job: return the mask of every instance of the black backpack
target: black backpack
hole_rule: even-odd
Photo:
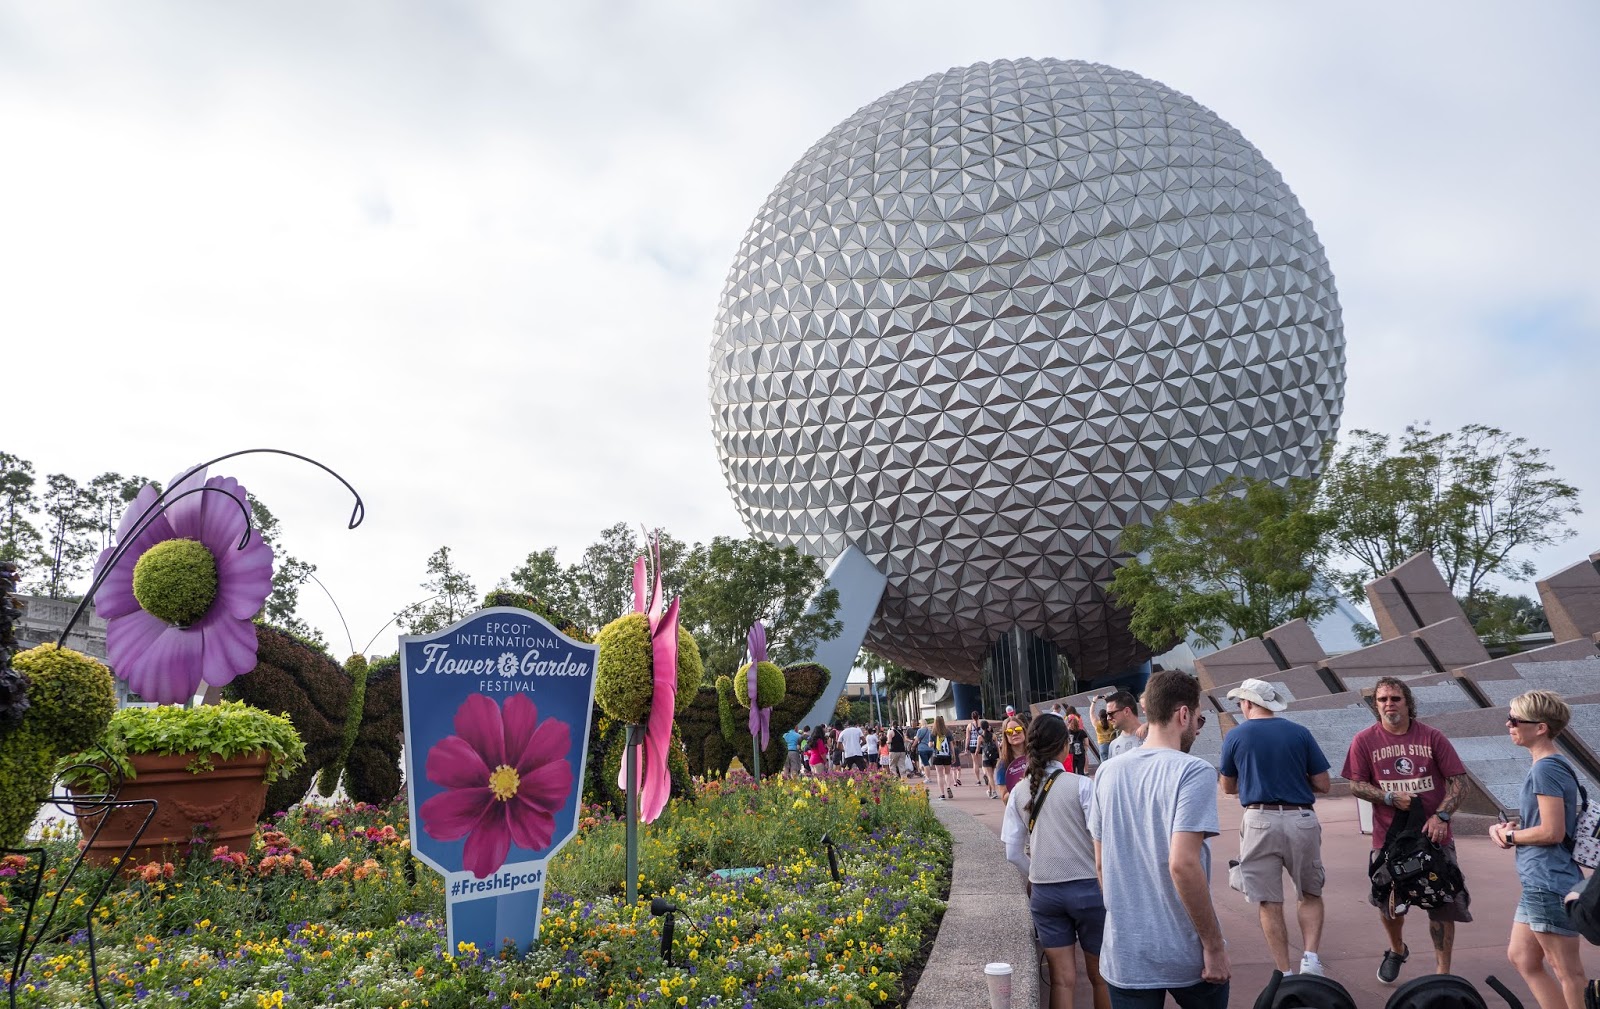
[[[1464,880],[1458,868],[1447,860],[1442,848],[1423,833],[1422,826],[1426,819],[1420,802],[1414,799],[1409,810],[1391,822],[1383,847],[1369,856],[1369,875],[1374,896],[1391,916],[1403,915],[1412,907],[1429,910],[1450,902],[1464,889]]]
[[[995,740],[992,730],[984,730],[981,735],[982,755],[984,762],[997,762],[999,757],[999,748]]]

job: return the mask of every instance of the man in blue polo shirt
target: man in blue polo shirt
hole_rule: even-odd
[[[782,737],[786,746],[786,753],[784,771],[784,776],[788,778],[796,778],[804,774],[804,766],[800,752],[802,736],[801,732],[791,727]]]
[[[1321,831],[1314,809],[1315,794],[1330,791],[1329,764],[1309,730],[1299,724],[1274,716],[1288,706],[1285,695],[1273,685],[1258,679],[1246,679],[1226,695],[1239,703],[1241,722],[1225,736],[1219,769],[1224,792],[1238,795],[1244,808],[1240,829],[1240,860],[1230,867],[1230,884],[1258,904],[1259,920],[1278,969],[1291,974],[1284,905],[1283,872],[1287,870],[1298,892],[1298,915],[1305,951],[1299,966],[1302,973],[1323,974],[1323,968],[1317,952],[1324,920],[1322,893],[1325,875],[1320,853]]]

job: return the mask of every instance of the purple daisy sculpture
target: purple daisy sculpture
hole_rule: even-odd
[[[132,542],[111,567],[95,596],[95,610],[107,623],[107,659],[115,674],[144,699],[158,703],[182,703],[193,697],[202,682],[218,687],[255,668],[258,642],[252,621],[272,590],[273,552],[252,529],[245,547],[238,547],[248,528],[246,489],[230,477],[210,477],[201,469],[172,485],[165,495],[168,506],[140,529],[141,520],[153,511],[160,496],[152,486],[143,487],[119,523],[116,547],[101,552],[94,572],[98,579],[118,548],[132,537]]]
[[[550,718],[540,724],[536,706],[523,694],[512,695],[502,708],[492,699],[476,693],[467,697],[454,716],[455,735],[447,736],[430,749],[426,761],[426,779],[447,789],[423,802],[418,811],[425,832],[436,840],[448,842],[465,838],[462,867],[482,879],[504,866],[511,844],[536,852],[551,845],[556,815],[572,792],[575,774],[568,756],[572,741],[568,724]]]

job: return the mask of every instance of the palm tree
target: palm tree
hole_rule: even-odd
[[[899,702],[901,706],[895,712],[897,719],[902,725],[914,720],[915,715],[910,702],[922,687],[933,682],[933,678],[902,667],[863,650],[858,657],[858,664],[869,673],[869,687],[875,674],[879,675],[885,692],[892,708]]]

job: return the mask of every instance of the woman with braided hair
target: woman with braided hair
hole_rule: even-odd
[[[1096,872],[1094,844],[1086,823],[1093,790],[1092,779],[1066,770],[1072,739],[1065,720],[1053,717],[1033,718],[1027,729],[1027,774],[1012,785],[1001,832],[1007,858],[1026,875],[1032,919],[1050,971],[1050,1009],[1073,1009],[1076,980],[1075,945],[1081,945],[1095,1009],[1110,1009],[1109,990],[1098,969],[1106,912]]]

